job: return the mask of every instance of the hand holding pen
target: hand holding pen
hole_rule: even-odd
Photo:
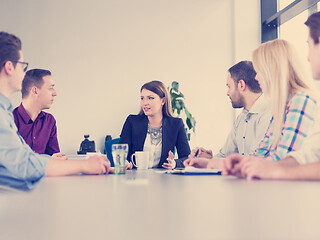
[[[208,163],[209,161],[209,159],[205,158],[198,158],[199,152],[200,154],[200,149],[198,148],[194,156],[193,156],[190,154],[188,159],[184,161],[184,166],[192,166],[198,168],[207,168]]]
[[[197,157],[202,158],[206,158],[211,159],[213,156],[212,150],[208,150],[202,147],[198,147],[194,149],[193,149],[190,154],[189,157],[191,156],[195,156],[195,153],[198,152],[199,149],[199,152],[197,156]]]

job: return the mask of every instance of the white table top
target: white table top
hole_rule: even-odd
[[[0,239],[6,240],[27,239],[37,240],[82,239],[186,239],[242,239],[246,240],[255,239],[320,239],[320,182],[276,181],[250,181],[221,176],[188,176],[161,174],[151,170],[139,171],[128,171],[126,175],[79,176],[55,177],[44,179],[31,192],[22,192],[6,190],[0,190]]]

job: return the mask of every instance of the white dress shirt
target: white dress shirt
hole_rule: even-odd
[[[247,156],[254,153],[255,149],[258,147],[259,143],[263,140],[271,119],[271,114],[270,110],[267,105],[267,102],[263,94],[256,100],[249,111],[245,107],[238,116],[234,122],[233,127],[227,138],[227,139],[223,147],[220,149],[219,153],[214,156],[214,158],[224,158],[230,154],[237,153]]]

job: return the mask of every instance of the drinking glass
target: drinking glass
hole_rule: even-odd
[[[113,144],[112,147],[112,153],[114,164],[114,174],[125,174],[125,164],[128,152],[128,144]]]

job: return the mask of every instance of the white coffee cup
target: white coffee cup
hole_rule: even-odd
[[[149,163],[149,152],[145,151],[136,151],[135,153],[131,155],[131,161],[135,167],[136,167],[141,170],[144,170],[148,169]],[[134,160],[135,157],[135,162]]]

